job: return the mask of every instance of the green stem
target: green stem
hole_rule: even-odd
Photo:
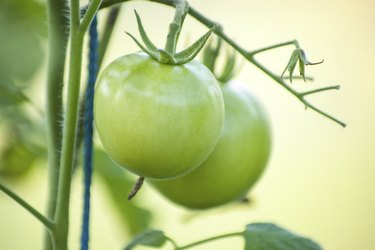
[[[59,178],[59,171],[62,134],[61,130],[62,108],[62,99],[64,71],[65,67],[66,48],[68,39],[68,34],[67,29],[69,26],[69,19],[63,11],[60,11],[66,7],[66,0],[47,0],[47,6],[49,43],[48,44],[48,64],[46,100],[46,124],[47,134],[48,156],[48,173],[49,177],[47,207],[47,217],[51,220],[53,220],[56,209],[58,180]],[[49,232],[45,234],[44,250],[52,250],[52,244]]]
[[[303,79],[309,81],[314,81],[314,78],[312,77],[305,76],[305,78],[302,76],[293,76],[292,79],[299,79],[299,80]],[[291,78],[288,76],[283,76],[282,79],[284,80],[288,80]]]
[[[91,0],[91,1],[85,13],[79,26],[79,30],[84,32],[81,33],[85,33],[87,31],[88,27],[90,24],[100,5],[102,1],[103,0]]]
[[[232,233],[220,235],[206,239],[189,244],[181,247],[178,247],[174,250],[181,250],[190,248],[194,247],[198,245],[204,244],[208,242],[214,241],[220,239],[231,237],[243,236],[243,232],[235,232],[237,233]]]
[[[173,56],[175,53],[178,40],[182,27],[182,25],[187,14],[189,9],[189,7],[186,1],[184,0],[176,0],[176,9],[174,19],[172,23],[171,23],[169,27],[169,31],[165,48],[166,51]]]
[[[297,40],[291,40],[293,41],[289,41],[273,45],[262,48],[249,52],[248,53],[249,56],[254,56],[256,54],[273,49],[290,45],[293,45],[297,47]]]
[[[165,236],[168,241],[172,244],[175,249],[178,249],[179,248],[176,242],[171,238],[167,236]]]
[[[69,205],[71,181],[73,155],[74,151],[77,120],[80,81],[82,56],[83,36],[78,32],[79,24],[79,12],[80,12],[78,0],[70,0],[70,52],[69,71],[68,84],[67,103],[66,114],[64,122],[60,171],[57,200],[57,206],[54,220],[56,225],[54,244],[55,250],[67,250],[68,246],[69,214]]]
[[[55,221],[57,228],[56,245],[57,249],[66,250],[67,248],[67,241],[69,221],[69,205],[72,170],[72,165],[74,157],[75,147],[75,138],[77,126],[79,93],[81,70],[83,36],[76,31],[72,29],[71,32],[69,73],[67,102],[66,115],[64,122],[63,139],[61,164],[60,169],[61,169],[57,200],[57,208],[55,216]]]
[[[0,190],[2,191],[20,205],[25,209],[38,220],[50,231],[53,231],[54,227],[54,225],[52,221],[51,221],[39,212],[28,203],[25,201],[19,196],[5,186],[0,183]]]
[[[302,96],[306,96],[312,94],[314,94],[320,92],[331,90],[339,90],[340,88],[339,84],[334,86],[330,86],[316,89],[309,91],[303,92],[298,95]]]

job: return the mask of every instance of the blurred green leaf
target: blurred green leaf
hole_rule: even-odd
[[[20,106],[10,106],[0,109],[0,123],[3,135],[2,140],[3,147],[1,147],[0,154],[0,173],[1,177],[14,180],[20,177],[25,176],[34,165],[36,159],[46,156],[45,130],[44,129],[43,124],[39,124],[37,120],[32,119],[28,112]]]
[[[14,85],[8,84],[9,85],[4,85],[0,83],[0,108],[19,104],[27,100],[21,90]]]
[[[45,7],[41,2],[32,0],[1,0],[0,17],[0,83],[4,85],[12,82],[4,82],[4,78],[9,78],[13,80],[17,80],[28,81],[40,66],[43,60],[42,36],[46,35],[46,20]]]
[[[126,198],[135,182],[135,180],[124,173],[125,172],[110,159],[105,152],[99,149],[95,149],[95,159],[94,157],[95,170],[103,180],[112,199],[113,203],[120,215],[123,227],[129,232],[134,235],[148,228],[151,222],[152,216],[151,212],[139,206],[135,200],[129,201]]]
[[[273,224],[269,223],[254,223],[246,226],[246,229],[244,233],[245,239],[245,250],[306,250],[320,250],[322,249],[318,244],[307,238],[299,236],[285,229]]]
[[[31,169],[35,161],[39,155],[38,151],[40,151],[39,149],[30,145],[25,144],[18,140],[7,144],[6,148],[1,152],[0,159],[0,176],[5,177],[11,178],[13,179],[17,177],[21,177],[28,173]]]
[[[168,238],[166,237],[162,231],[158,230],[149,230],[136,236],[124,249],[125,250],[130,250],[137,246],[138,245],[150,246],[151,247],[158,248],[164,245]]]

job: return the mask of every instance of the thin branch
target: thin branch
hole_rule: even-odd
[[[189,244],[181,247],[176,248],[175,250],[181,250],[186,249],[199,245],[207,243],[211,241],[215,241],[216,240],[231,237],[243,236],[243,232],[237,232],[235,233],[231,233],[220,235],[206,239]]]
[[[263,66],[253,58],[248,59],[257,67],[286,89],[291,93],[298,99],[307,107],[305,108],[310,108],[320,114],[344,127],[346,126],[346,124],[323,111],[319,109],[314,106],[309,102],[304,99],[304,95],[296,91],[290,87],[280,78],[271,72]],[[326,88],[331,88],[329,87],[328,87]]]
[[[249,57],[250,56],[254,56],[254,55],[268,50],[275,49],[277,48],[286,46],[291,45],[297,46],[297,42],[296,40],[292,40],[290,41],[289,41],[281,43],[274,45],[273,45],[258,49],[248,52]]]
[[[179,247],[175,241],[171,238],[167,236],[164,237],[172,244],[175,249],[179,249]]]
[[[103,0],[91,0],[83,17],[80,24],[79,29],[81,32],[85,33],[87,30],[100,5],[102,1]]]
[[[301,99],[301,100],[306,106],[306,108],[310,108],[320,114],[337,123],[343,127],[346,127],[346,124],[345,123],[330,115],[322,111],[316,107],[314,106],[304,99]]]
[[[292,79],[299,79],[297,80],[301,79],[309,81],[314,81],[314,78],[313,77],[305,76],[305,78],[302,77],[304,76],[293,76]],[[289,76],[285,76],[281,78],[284,80],[289,80],[290,78]]]
[[[51,231],[54,229],[54,224],[47,218],[39,212],[28,203],[19,196],[5,186],[0,183],[0,190],[2,191],[16,202],[25,209],[38,220],[48,229]]]
[[[330,86],[316,89],[310,91],[302,92],[301,91],[300,96],[305,96],[320,92],[331,90],[339,90],[340,88],[339,84],[334,86]]]

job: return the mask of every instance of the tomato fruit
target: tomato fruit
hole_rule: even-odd
[[[102,143],[106,151],[114,162],[137,175],[154,179],[166,179],[175,177],[191,171],[202,163],[211,153],[218,141],[223,127],[224,119],[224,106],[220,87],[212,73],[201,63],[194,61],[181,65],[175,65],[161,64],[144,53],[135,53],[118,58],[105,68],[98,81],[96,88],[94,107],[95,124]]]
[[[232,201],[244,199],[246,194],[259,178],[264,170],[270,154],[271,142],[269,123],[265,113],[260,104],[245,88],[238,84],[231,82],[222,86],[222,90],[225,106],[225,119],[223,132],[219,141],[213,152],[209,157],[202,165],[192,172],[182,177],[166,181],[151,181],[150,183],[162,194],[172,201],[178,204],[189,208],[198,209],[208,208],[224,204]]]

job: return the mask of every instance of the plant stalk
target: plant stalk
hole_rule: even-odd
[[[57,199],[57,206],[54,220],[56,227],[54,241],[54,250],[68,250],[69,213],[69,205],[72,170],[72,165],[75,149],[75,138],[77,126],[78,108],[82,58],[83,36],[78,31],[80,20],[79,0],[70,0],[70,57],[69,66],[68,87],[66,113],[64,121],[61,158],[60,167],[60,172]]]
[[[231,237],[243,236],[243,232],[236,232],[234,233],[230,233],[216,236],[206,239],[199,241],[183,246],[175,248],[175,250],[181,250],[190,248],[207,243],[213,241],[220,239]]]
[[[174,19],[172,23],[170,24],[169,28],[169,32],[167,38],[165,49],[169,54],[173,56],[175,53],[178,40],[182,27],[185,18],[188,13],[189,7],[186,1],[187,0],[179,0],[174,2],[176,2],[176,9]]]
[[[66,7],[66,0],[47,0],[47,6],[49,43],[48,44],[48,65],[46,93],[46,128],[47,132],[48,158],[48,173],[49,179],[48,187],[47,212],[47,217],[49,220],[53,220],[55,213],[57,201],[57,189],[58,185],[61,145],[62,135],[60,121],[62,118],[62,100],[63,82],[65,65],[66,49],[68,38],[69,19],[62,10]],[[49,232],[46,231],[45,235],[44,250],[52,250],[52,244]]]
[[[78,109],[80,82],[82,57],[83,37],[77,30],[71,30],[70,55],[68,90],[67,101],[66,116],[64,122],[62,153],[60,169],[60,175],[57,202],[57,208],[55,216],[56,230],[56,250],[67,250],[67,242],[69,222],[69,206],[71,182],[72,170],[72,166],[75,150],[75,140],[77,129]]]

